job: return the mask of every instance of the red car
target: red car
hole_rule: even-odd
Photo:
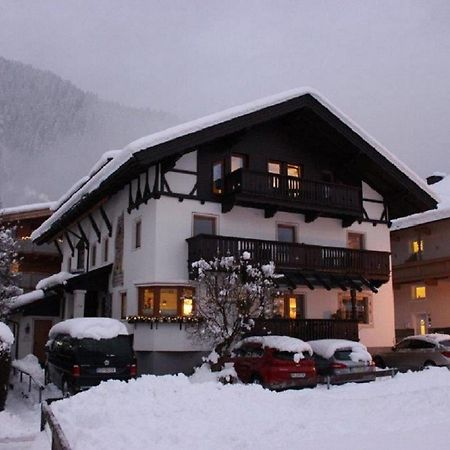
[[[261,337],[252,337],[244,339],[237,344],[233,350],[232,356],[222,362],[233,362],[237,374],[240,380],[245,383],[257,383],[267,388],[278,390],[290,388],[313,387],[317,384],[316,370],[311,347],[302,340],[284,336],[263,336]]]

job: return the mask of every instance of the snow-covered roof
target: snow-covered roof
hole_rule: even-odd
[[[14,336],[11,330],[5,323],[1,322],[0,323],[0,351],[7,349],[11,348],[10,347],[14,342]]]
[[[437,209],[415,214],[398,219],[392,221],[392,226],[391,231],[399,230],[427,223],[450,218],[450,176],[439,173],[435,173],[432,175],[445,176],[442,180],[430,186],[430,189],[435,192],[435,197],[439,198],[439,201]]]
[[[139,152],[176,139],[255,112],[267,108],[271,107],[305,95],[310,95],[337,117],[408,177],[412,181],[433,198],[435,194],[421,178],[329,101],[314,89],[306,87],[292,90],[264,98],[192,121],[143,137],[129,144],[112,159],[87,180],[82,183],[78,184],[62,197],[63,201],[58,202],[58,207],[52,216],[48,219],[36,230],[32,234],[32,239],[37,239],[46,232],[69,211],[81,201],[98,189],[110,177]]]
[[[32,303],[43,298],[44,298],[45,294],[43,290],[42,289],[38,289],[12,298],[11,301],[11,308],[15,309]]]
[[[307,341],[312,348],[314,353],[326,359],[331,358],[337,350],[351,349],[350,357],[352,361],[366,361],[370,362],[372,359],[371,355],[367,352],[367,348],[361,343],[342,339],[323,339],[319,340]]]
[[[44,290],[49,289],[55,286],[65,284],[68,279],[73,278],[77,274],[72,274],[68,272],[62,271],[52,275],[39,281],[36,286],[36,290]]]
[[[53,210],[54,206],[55,206],[55,202],[45,202],[43,203],[36,203],[32,204],[22,205],[0,209],[0,216],[25,213],[36,211],[50,209],[48,210]]]
[[[82,338],[103,339],[110,339],[122,335],[129,335],[126,326],[121,322],[117,320],[109,318],[102,318],[92,317],[90,318],[78,318],[66,320],[55,325],[50,329],[49,338],[52,339],[59,334],[67,334],[72,337],[82,339]]]
[[[417,335],[409,336],[405,338],[405,340],[410,339],[412,339],[423,340],[427,342],[438,343],[445,341],[450,341],[450,335],[441,333],[432,333],[434,334]]]
[[[243,345],[249,343],[255,343],[260,344],[264,347],[271,348],[281,351],[284,351],[296,353],[308,352],[311,356],[313,352],[311,346],[307,343],[297,338],[290,337],[286,336],[280,336],[272,335],[270,336],[259,336],[249,337],[242,340],[235,346],[235,350],[239,348]]]

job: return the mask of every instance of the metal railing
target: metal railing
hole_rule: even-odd
[[[46,424],[48,424],[52,435],[52,450],[70,450],[71,448],[67,439],[48,402],[44,402],[41,406],[41,431],[43,431]]]
[[[28,377],[28,393],[30,393],[33,386],[32,383],[36,386],[38,390],[39,402],[40,404],[42,401],[42,393],[45,388],[45,384],[44,384],[39,380],[36,379],[32,374],[25,370],[19,367],[15,364],[15,360],[11,363],[11,367],[14,373],[15,376],[18,371],[19,373],[19,379],[22,384],[23,380],[23,375],[29,376]]]

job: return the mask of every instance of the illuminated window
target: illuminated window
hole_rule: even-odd
[[[426,286],[414,286],[413,289],[413,298],[416,299],[426,299]]]
[[[274,303],[273,316],[278,318],[291,319],[304,318],[304,294],[295,295],[291,295],[287,294],[275,298]]]
[[[291,319],[293,319],[297,318],[297,300],[295,297],[291,297],[288,299],[289,309],[289,318]]]
[[[231,172],[233,172],[242,168],[246,167],[246,156],[244,155],[233,154],[231,157]]]
[[[281,173],[281,163],[277,162],[269,162],[268,165],[268,172],[272,174],[275,174],[280,175]]]
[[[287,167],[287,175],[290,177],[301,178],[301,167],[298,165],[288,164]]]
[[[212,187],[213,193],[218,194],[222,194],[223,190],[223,186],[224,166],[223,161],[218,161],[213,164],[212,174],[213,176],[213,185]]]
[[[191,288],[175,286],[171,287],[165,287],[153,286],[151,287],[143,287],[139,288],[139,314],[147,316],[161,316],[165,317],[188,316],[192,315],[194,308],[194,290]]]
[[[413,254],[419,254],[423,252],[424,248],[424,244],[423,240],[419,239],[417,240],[413,240],[411,243],[411,250]]]

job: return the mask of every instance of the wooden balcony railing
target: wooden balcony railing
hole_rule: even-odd
[[[259,318],[255,320],[255,325],[248,335],[283,335],[298,338],[306,341],[318,339],[345,339],[359,341],[358,323],[356,320],[320,319],[285,319],[279,318],[269,319]]]
[[[246,169],[239,169],[226,176],[224,186],[224,198],[232,198],[234,202],[244,201],[248,203],[254,202],[258,204],[278,205],[280,209],[305,210],[310,210],[356,216],[362,215],[362,193],[361,188],[353,186],[317,181],[308,180],[269,173],[257,172]]]
[[[245,252],[249,252],[251,261],[264,264],[270,261],[274,261],[277,271],[290,270],[332,274],[336,275],[365,277],[369,280],[388,281],[390,272],[389,253],[385,252],[321,246],[233,237],[209,235],[198,235],[187,240],[189,249],[188,254],[189,268],[191,263],[200,259],[210,260],[217,256],[233,256],[238,258]]]

